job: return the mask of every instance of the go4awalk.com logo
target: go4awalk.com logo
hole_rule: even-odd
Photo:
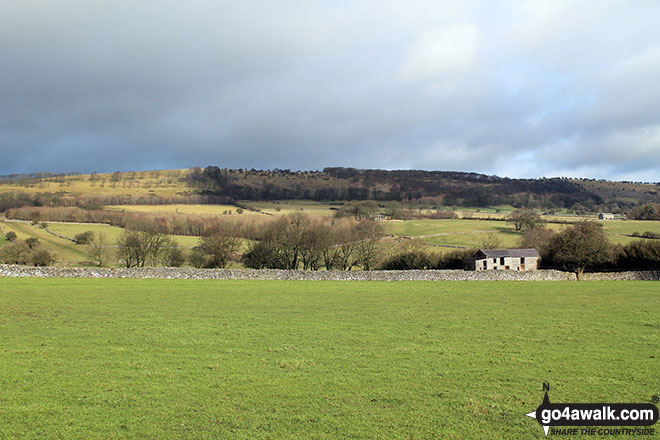
[[[650,427],[658,421],[658,409],[653,403],[551,403],[548,396],[550,385],[544,382],[543,389],[545,393],[543,401],[535,411],[525,414],[529,417],[534,418],[543,428],[545,435],[593,435],[606,436],[655,435],[656,429]],[[656,404],[659,399],[655,395],[651,400]]]

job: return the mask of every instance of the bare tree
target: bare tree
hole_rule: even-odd
[[[134,267],[143,267],[146,265],[155,265],[159,263],[166,249],[174,245],[173,240],[167,234],[153,230],[124,230],[117,243],[118,248],[117,253],[118,258],[125,264],[127,268]]]
[[[479,239],[475,242],[475,247],[481,249],[498,249],[502,244],[500,239],[495,232],[491,231],[484,234],[480,234]]]
[[[327,228],[323,227],[322,223],[318,221],[310,221],[309,223],[302,232],[300,250],[300,259],[304,270],[318,270],[321,265],[324,247],[326,242],[323,235],[327,234]]]
[[[357,252],[358,244],[354,231],[350,224],[345,224],[337,227],[337,235],[340,242],[336,245],[338,249],[337,256],[337,266],[342,270],[350,271],[359,261],[359,256]]]
[[[105,266],[110,258],[110,254],[108,246],[106,244],[106,239],[104,233],[98,233],[91,242],[89,242],[90,251],[90,255],[93,260],[97,263],[99,267]]]
[[[357,254],[358,262],[364,270],[369,270],[372,268],[377,257],[377,243],[382,233],[382,225],[370,220],[365,220],[356,225],[356,230],[357,246],[356,250]]]
[[[543,221],[539,215],[533,211],[529,210],[516,210],[507,216],[507,220],[512,223],[516,231],[524,231],[532,228],[542,223]]]
[[[237,226],[233,224],[224,224],[207,236],[203,237],[200,241],[199,247],[201,251],[206,257],[205,266],[209,268],[225,268],[231,260],[235,259],[238,251],[241,245],[241,240],[239,236],[239,231]]]

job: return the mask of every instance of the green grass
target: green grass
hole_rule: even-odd
[[[508,223],[499,221],[477,220],[447,219],[442,220],[421,220],[399,221],[388,221],[383,223],[386,232],[391,234],[403,236],[416,236],[429,235],[441,233],[474,232],[472,231],[497,231],[502,228],[512,228]]]
[[[73,238],[77,235],[91,230],[95,234],[99,233],[103,234],[107,243],[114,244],[123,232],[123,228],[104,224],[90,224],[68,223],[60,223],[50,222],[48,225],[48,229],[58,234],[66,237]]]
[[[285,200],[270,202],[265,201],[251,202],[242,202],[247,206],[272,215],[289,215],[297,212],[301,212],[309,215],[318,216],[333,216],[340,206],[309,200]]]
[[[237,214],[236,210],[240,207],[231,205],[185,204],[173,204],[171,205],[109,205],[104,208],[111,211],[119,211],[141,213],[169,213],[190,214],[216,216],[235,216],[239,217],[244,215],[248,216],[259,215],[258,213],[244,209],[242,214]],[[230,210],[232,214],[227,214]]]
[[[98,182],[91,182],[89,174],[66,177],[64,182],[58,182],[54,179],[46,180],[42,182],[26,186],[14,184],[0,184],[0,193],[14,191],[32,193],[56,192],[74,195],[84,195],[88,194],[99,195],[124,195],[128,196],[145,195],[152,195],[168,197],[183,195],[192,191],[186,182],[185,177],[190,173],[189,169],[175,170],[139,171],[135,173],[135,179],[129,178],[134,173],[122,173],[121,181],[112,183],[112,173],[102,173],[97,175]]]
[[[90,260],[89,254],[84,246],[78,246],[74,243],[68,240],[62,239],[46,232],[42,229],[27,223],[15,222],[6,222],[3,225],[5,232],[14,231],[20,241],[32,237],[37,238],[42,246],[46,249],[55,254],[57,264],[66,265],[70,265]]]
[[[655,282],[494,282],[426,283],[136,280],[0,279],[0,438],[274,438],[389,438],[498,439],[543,438],[540,425],[523,415],[540,405],[542,381],[551,383],[551,400],[569,402],[645,402],[660,389],[657,358],[660,346],[660,290]]]
[[[603,221],[599,222],[604,226],[606,232],[612,234],[624,234],[629,235],[635,232],[643,233],[649,231],[651,232],[660,233],[660,221],[647,221],[625,220],[612,220],[608,221]]]
[[[498,221],[446,219],[444,220],[426,220],[392,221],[384,222],[384,228],[386,233],[402,236],[415,237],[423,237],[418,239],[424,243],[468,247],[477,247],[491,232],[500,242],[502,247],[515,247],[522,233],[517,233],[509,223]],[[435,234],[443,234],[433,236]]]
[[[6,222],[2,224],[6,232],[12,231],[16,232],[18,240],[24,240],[31,237],[38,238],[44,248],[56,254],[56,265],[78,265],[83,262],[90,261],[91,257],[87,246],[77,245],[70,241],[49,234],[42,229],[27,223],[19,222]],[[88,231],[105,234],[106,246],[113,246],[123,231],[123,228],[102,224],[64,223],[51,222],[47,224],[49,230],[64,237],[74,238],[78,234]],[[191,248],[199,245],[200,237],[172,235],[171,236],[180,246]],[[248,240],[242,239],[241,251],[247,250],[249,244]],[[3,236],[0,240],[0,247],[9,243]],[[232,263],[231,268],[243,267],[237,263]],[[110,266],[118,266],[119,262],[113,260]]]
[[[469,247],[474,247],[484,238],[484,231],[493,232],[500,241],[502,247],[516,247],[521,234],[515,231],[511,223],[500,221],[453,219],[438,220],[387,221],[383,223],[385,232],[389,234],[400,236],[419,237],[422,242],[433,244]],[[635,231],[642,233],[648,231],[660,233],[660,222],[654,221],[642,221],[617,220],[613,221],[601,221],[608,239],[615,244],[625,244],[642,238],[625,236]],[[558,231],[568,226],[563,224],[551,223],[546,223],[545,227]],[[444,235],[430,236],[435,234],[442,234]]]
[[[101,224],[85,224],[63,223],[48,223],[48,229],[63,236],[72,238],[76,235],[88,231],[93,231],[95,234],[100,233],[104,234],[105,238],[109,244],[114,244],[123,232],[123,228]],[[186,236],[170,235],[180,246],[189,247],[198,246],[200,238],[192,236]]]

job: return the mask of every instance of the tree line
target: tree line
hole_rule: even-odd
[[[636,220],[660,220],[660,204],[656,203],[646,203],[646,204],[632,208],[627,215],[628,218]]]
[[[555,178],[547,179],[512,179],[473,173],[409,170],[364,170],[352,168],[326,168],[321,172],[308,173],[279,170],[269,172],[225,169],[214,166],[210,166],[195,170],[187,176],[191,185],[206,193],[228,196],[235,200],[267,200],[304,199],[322,201],[356,200],[403,201],[442,196],[446,204],[483,207],[504,204],[535,209],[570,208],[576,204],[591,209],[604,205],[604,201],[598,194],[585,190],[582,185],[566,179]]]
[[[26,207],[76,207],[88,210],[98,210],[108,205],[159,205],[182,204],[229,204],[234,201],[229,197],[207,194],[193,194],[181,196],[132,195],[91,194],[79,195],[70,195],[59,193],[46,192],[29,193],[22,191],[9,191],[0,194],[0,213],[12,209]]]
[[[238,222],[238,220],[228,220],[209,216],[190,214],[175,214],[130,213],[117,211],[97,210],[86,210],[81,208],[67,207],[52,208],[35,207],[12,208],[4,214],[10,219],[25,220],[38,223],[46,221],[90,223],[106,224],[133,230],[147,230],[172,235],[197,236],[207,235],[212,231],[220,227],[224,223],[229,221]],[[248,238],[254,237],[258,223],[270,220],[265,216],[257,218],[247,218],[240,221],[243,225],[239,230]],[[237,218],[241,215],[237,214]]]

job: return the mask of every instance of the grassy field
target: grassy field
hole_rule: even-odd
[[[123,231],[123,228],[101,224],[58,223],[48,223],[48,229],[60,235],[72,238],[76,235],[87,231],[91,231],[95,233],[103,233],[108,243],[113,244],[117,241]],[[179,246],[188,247],[198,246],[199,241],[199,237],[188,236],[170,235],[177,242]]]
[[[0,193],[13,191],[33,193],[56,192],[74,195],[97,195],[101,194],[108,195],[154,195],[168,197],[185,194],[191,191],[184,178],[191,172],[187,169],[175,170],[142,171],[121,173],[118,181],[113,181],[112,173],[102,173],[96,175],[96,180],[92,181],[89,174],[65,177],[61,182],[56,177],[40,182],[27,185],[9,184],[0,184]]]
[[[219,216],[262,215],[253,211],[243,210],[243,214],[237,214],[236,210],[240,208],[233,205],[224,205],[192,204],[188,205],[182,204],[172,204],[170,205],[109,205],[104,208],[113,211],[118,211],[142,213],[170,213],[189,214]],[[231,214],[227,214],[230,210]]]
[[[340,207],[340,205],[323,203],[310,200],[281,200],[283,201],[266,202],[268,201],[252,202],[243,202],[246,206],[250,206],[251,208],[260,210],[262,212],[273,215],[288,215],[297,212],[301,212],[309,215],[332,216],[335,214],[335,210]]]
[[[392,253],[413,243],[436,245],[441,247],[430,247],[426,249],[441,252],[448,250],[442,246],[453,246],[469,248],[480,247],[491,235],[500,241],[499,247],[510,248],[516,247],[522,234],[514,231],[513,226],[507,222],[482,220],[447,219],[439,220],[383,221],[384,233],[400,237],[411,237],[415,240],[384,240],[381,244],[384,253]],[[91,259],[86,248],[46,233],[41,229],[26,223],[4,222],[5,232],[15,231],[19,239],[38,237],[45,248],[56,254],[58,264],[77,264]],[[642,238],[628,236],[636,231],[642,233],[648,231],[660,233],[660,222],[642,221],[618,220],[601,222],[604,226],[608,239],[613,243],[622,245]],[[104,234],[108,245],[113,245],[122,232],[121,228],[107,225],[95,224],[61,223],[50,222],[48,226],[49,230],[63,236],[72,238],[76,235],[89,230]],[[249,214],[226,216],[233,221],[266,221],[272,217],[253,213]],[[199,244],[199,237],[185,236],[172,236],[180,246],[191,248]],[[168,205],[152,207],[158,208],[165,212],[174,206],[189,207],[191,212],[200,207],[206,209],[209,214],[220,205]],[[304,212],[317,214],[328,213],[329,205],[322,205],[311,203]],[[273,211],[278,215],[296,212],[293,207],[307,204],[286,203],[280,212]],[[567,226],[549,222],[546,227],[558,230]],[[8,244],[6,240],[0,240],[0,246]],[[232,268],[242,267],[237,263],[233,263]],[[248,242],[244,241],[243,250],[247,249]],[[138,211],[143,206],[132,206]]]
[[[42,229],[27,223],[17,222],[6,222],[2,224],[5,232],[14,231],[20,241],[32,237],[38,238],[42,246],[56,255],[56,265],[74,265],[91,260],[87,246],[77,245],[71,241],[60,238],[48,233]],[[100,224],[58,223],[48,223],[48,229],[62,236],[72,238],[76,235],[88,231],[104,234],[107,246],[114,245],[124,229],[118,227]],[[182,247],[193,247],[199,244],[199,237],[172,235],[176,242]],[[0,246],[10,243],[3,237],[0,241]]]
[[[510,223],[500,221],[453,219],[439,220],[387,221],[383,223],[385,232],[397,236],[420,237],[418,241],[431,244],[470,247],[476,247],[490,231],[500,242],[502,247],[516,247],[522,234],[515,231]],[[642,238],[625,236],[635,231],[642,233],[646,231],[660,233],[660,222],[644,221],[618,220],[616,221],[601,221],[608,239],[615,244],[625,244]],[[558,231],[567,226],[562,224],[552,223],[547,223],[546,227]]]
[[[44,248],[55,254],[56,264],[67,265],[72,265],[84,261],[89,261],[90,259],[87,249],[83,246],[78,246],[71,241],[60,238],[48,233],[42,229],[27,223],[11,222],[5,222],[2,227],[6,233],[11,231],[15,232],[19,240],[24,240],[32,237],[37,238]],[[6,244],[7,240],[1,240]]]
[[[120,280],[0,279],[0,370],[0,438],[359,438],[498,439],[543,438],[540,425],[523,415],[542,403],[541,382],[550,382],[553,401],[646,401],[660,390],[657,357],[660,346],[660,291],[654,282],[425,283]]]

